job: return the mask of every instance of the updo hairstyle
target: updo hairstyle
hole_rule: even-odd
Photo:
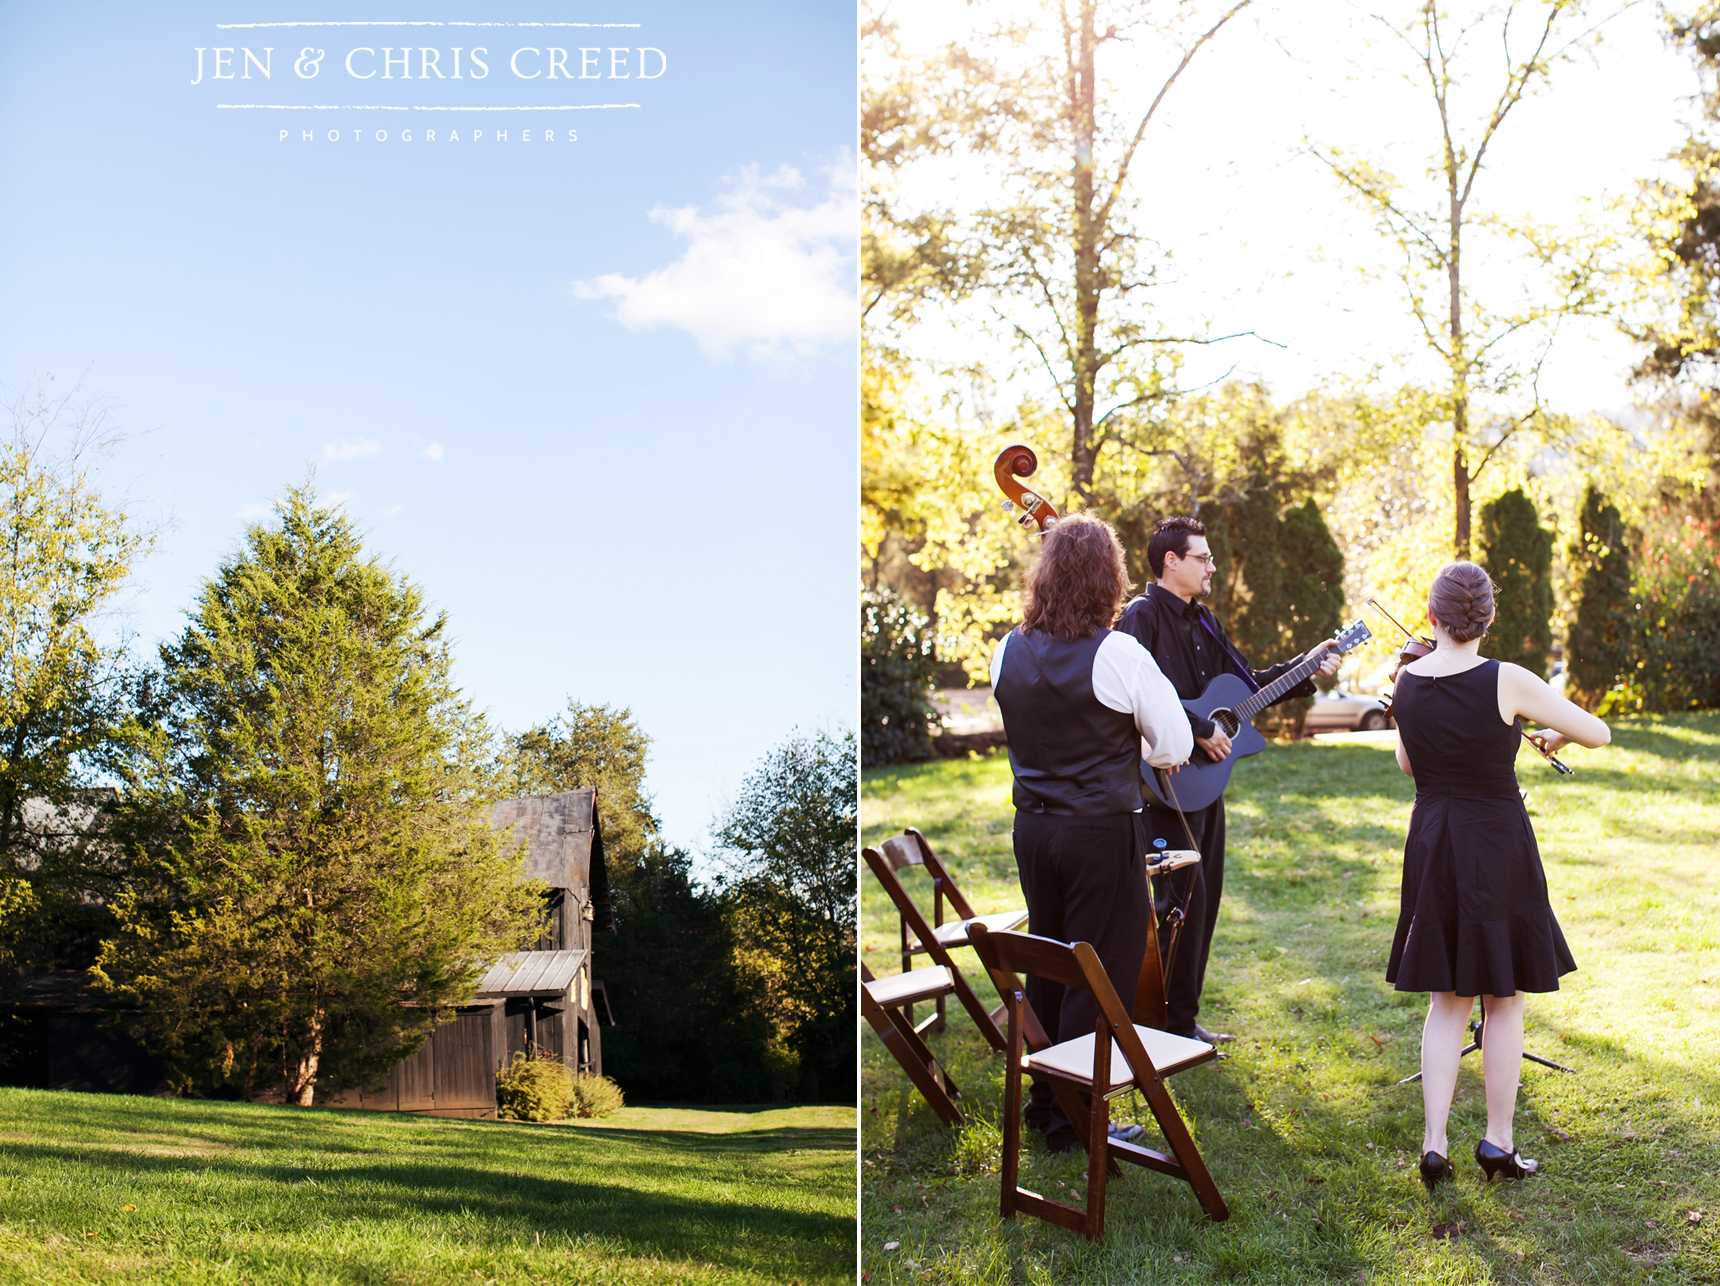
[[[1495,615],[1494,593],[1496,588],[1486,571],[1472,562],[1456,561],[1447,565],[1438,573],[1429,592],[1428,615],[1437,621],[1454,642],[1464,643],[1484,636]]]

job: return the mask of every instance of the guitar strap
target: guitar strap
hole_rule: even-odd
[[[1240,655],[1228,641],[1215,630],[1207,618],[1207,614],[1204,608],[1197,608],[1197,615],[1202,625],[1218,644],[1221,652],[1234,666],[1252,692],[1258,692],[1260,687]]]

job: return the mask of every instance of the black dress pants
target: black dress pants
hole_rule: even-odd
[[[1091,817],[1016,812],[1013,838],[1018,871],[1033,934],[1064,942],[1086,941],[1092,946],[1126,1009],[1132,1006],[1146,944],[1151,901],[1144,865],[1145,825],[1141,812]],[[1029,977],[1026,987],[1028,1000],[1052,1039],[1059,1042],[1094,1032],[1099,1010],[1091,992],[1067,990],[1063,985]],[[1049,1147],[1056,1152],[1075,1147],[1079,1141],[1046,1082],[1035,1081],[1023,1114],[1029,1125],[1044,1132]]]
[[[1160,950],[1167,960],[1167,1030],[1180,1035],[1194,1034],[1203,982],[1222,895],[1225,851],[1225,815],[1222,797],[1206,808],[1185,816],[1202,859],[1200,863],[1154,878],[1154,909],[1158,917]],[[1177,812],[1154,802],[1147,809],[1148,839],[1152,847],[1180,849],[1190,845]],[[1175,907],[1184,907],[1186,917],[1172,957],[1168,919]]]

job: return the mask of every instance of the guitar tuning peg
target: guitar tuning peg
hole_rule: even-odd
[[[1002,500],[1001,505],[1002,509],[1007,513],[1013,512],[1014,506],[1013,501],[1006,497]]]

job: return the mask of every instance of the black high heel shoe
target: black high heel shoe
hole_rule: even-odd
[[[1455,1173],[1453,1165],[1448,1158],[1430,1150],[1422,1156],[1419,1168],[1420,1178],[1431,1196],[1438,1183],[1445,1180],[1454,1178]]]
[[[1506,1152],[1483,1139],[1476,1144],[1475,1159],[1485,1172],[1489,1182],[1497,1176],[1509,1180],[1519,1179],[1538,1172],[1539,1161],[1522,1157],[1516,1149]]]

